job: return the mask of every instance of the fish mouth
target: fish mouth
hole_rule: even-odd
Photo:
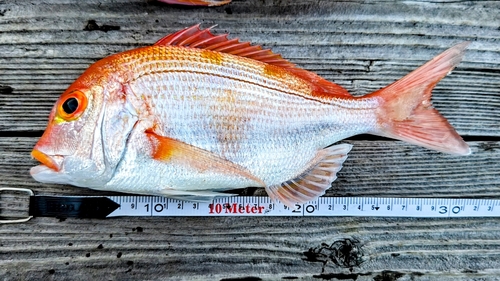
[[[52,157],[36,149],[34,149],[31,153],[32,157],[39,161],[40,162],[45,166],[50,169],[56,172],[59,172],[61,168],[60,167],[59,163]]]

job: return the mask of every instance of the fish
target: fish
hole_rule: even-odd
[[[213,0],[157,0],[160,2],[164,2],[164,3],[180,5],[197,6],[221,6],[227,4],[228,4],[233,0],[219,0],[221,1]]]
[[[42,164],[31,168],[30,173],[35,180],[44,183],[66,184],[99,190],[161,196],[187,200],[210,200],[216,197],[232,195],[229,190],[251,187],[264,187],[271,199],[290,206],[316,199],[330,188],[352,147],[349,143],[335,143],[352,136],[365,133],[392,138],[452,155],[469,155],[472,150],[444,117],[431,105],[431,93],[436,84],[462,61],[468,42],[462,42],[448,49],[394,83],[367,95],[355,97],[344,88],[296,65],[270,50],[250,43],[228,38],[228,34],[213,35],[211,28],[201,29],[199,24],[170,34],[151,45],[111,55],[93,64],[61,94],[51,111],[47,127],[30,154]]]

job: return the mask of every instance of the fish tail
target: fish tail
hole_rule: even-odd
[[[425,64],[394,83],[369,95],[371,97],[375,96],[382,100],[381,106],[377,111],[377,120],[378,128],[371,133],[404,141],[438,151],[458,155],[468,155],[472,152],[467,144],[449,123],[431,104],[431,92],[435,85],[451,71],[463,58],[465,49],[470,42],[463,42],[452,47],[434,58]]]

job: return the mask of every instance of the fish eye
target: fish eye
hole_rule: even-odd
[[[59,102],[57,109],[57,115],[61,118],[66,121],[72,121],[76,119],[81,116],[81,115],[85,110],[87,106],[87,97],[82,91],[76,90],[64,94],[60,97]]]
[[[74,113],[77,110],[78,106],[78,100],[75,98],[72,97],[68,99],[63,103],[62,107],[65,113],[70,114]]]

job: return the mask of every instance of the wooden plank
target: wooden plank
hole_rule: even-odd
[[[500,258],[500,226],[497,219],[458,219],[354,218],[229,218],[118,218],[106,220],[94,220],[37,218],[26,224],[2,226],[0,230],[0,252],[4,261],[0,265],[0,276],[11,278],[14,271],[22,278],[45,278],[51,276],[63,278],[99,277],[103,271],[117,279],[128,278],[154,279],[163,276],[182,279],[238,277],[252,276],[272,280],[284,277],[310,278],[351,278],[357,280],[376,280],[385,276],[400,276],[407,280],[418,277],[424,280],[438,276],[440,280],[474,277],[493,278],[499,274]],[[490,198],[498,195],[500,186],[499,170],[500,142],[470,142],[474,154],[469,157],[454,157],[432,152],[399,142],[383,141],[351,141],[354,148],[339,177],[327,195],[447,197],[476,198]],[[78,194],[97,195],[106,193],[68,186],[40,184],[29,178],[28,169],[36,163],[28,155],[37,138],[0,138],[0,187],[13,186],[32,188],[39,194]],[[21,216],[27,208],[27,198],[11,195],[2,197],[2,215]],[[342,262],[342,255],[335,251],[339,247],[349,247],[352,241],[360,250],[348,251],[347,267]]]
[[[233,36],[272,48],[297,64],[345,87],[355,95],[365,94],[387,85],[420,65],[453,44],[467,40],[472,42],[464,61],[455,72],[440,83],[435,91],[434,104],[463,135],[499,136],[500,113],[496,110],[500,104],[500,52],[498,20],[491,11],[500,8],[499,3],[489,2],[487,6],[459,3],[440,4],[425,2],[364,5],[356,2],[348,3],[305,1],[274,2],[270,1],[236,1],[229,6],[210,9],[187,9],[138,1],[107,2],[81,1],[72,2],[51,0],[39,5],[9,3],[2,4],[4,26],[0,26],[0,84],[12,87],[12,92],[3,92],[0,96],[0,132],[25,131],[40,131],[44,129],[49,111],[60,93],[93,62],[112,53],[150,44],[168,33],[199,22],[206,26],[219,23],[216,32],[230,32]],[[120,30],[105,32],[83,30],[90,18],[98,23],[119,26]],[[443,9],[454,11],[447,14]],[[425,7],[425,16],[420,10]]]
[[[500,178],[497,173],[500,169],[500,141],[492,141],[468,142],[473,151],[472,155],[464,157],[448,155],[401,142],[385,141],[344,141],[355,145],[339,174],[339,178],[334,182],[332,188],[327,191],[327,196],[366,196],[431,197],[441,196],[448,197],[496,197],[500,192]],[[71,186],[43,184],[34,181],[29,174],[29,169],[39,163],[30,157],[30,153],[38,138],[25,137],[11,138],[0,138],[0,187],[6,187],[11,186],[35,189],[42,194],[110,194]],[[265,195],[265,191],[259,190],[257,195]]]
[[[493,280],[499,275],[500,257],[499,237],[500,229],[497,219],[452,219],[320,218],[200,218],[189,217],[185,218],[121,218],[104,220],[94,220],[38,218],[28,223],[0,228],[2,262],[0,266],[0,275],[5,279],[25,280],[30,279],[45,280],[49,278],[64,280],[93,279],[101,280],[103,275],[113,280],[143,280],[164,279],[187,280],[256,277],[266,280],[275,280],[284,278],[310,280],[316,279],[348,280],[451,280],[455,278]],[[391,275],[393,279],[375,279]]]
[[[467,157],[454,157],[394,141],[349,140],[355,147],[327,196],[363,196],[497,198],[500,191],[500,145],[498,126],[500,122],[500,20],[498,16],[500,1],[382,1],[234,0],[231,5],[214,8],[184,8],[140,0],[88,0],[0,1],[0,158],[0,159],[0,187],[28,187],[40,194],[97,195],[106,193],[68,186],[39,184],[30,177],[29,168],[36,164],[28,154],[45,126],[50,109],[60,93],[93,62],[113,53],[153,43],[164,35],[200,21],[205,28],[217,23],[216,32],[230,32],[232,36],[270,47],[295,63],[345,87],[355,95],[363,95],[391,83],[453,44],[468,40],[472,42],[464,60],[454,72],[439,84],[434,92],[434,104],[469,141],[474,153]],[[495,218],[447,219],[369,218],[260,218],[227,217],[223,218],[117,218],[105,220],[38,218],[24,224],[0,226],[0,277],[7,280],[84,279],[138,280],[168,279],[199,280],[265,280],[288,279],[315,280],[496,280],[500,274],[500,225]],[[13,194],[1,194],[0,199],[0,216],[16,216],[26,214],[27,198]],[[83,30],[89,20],[121,28],[107,32]],[[263,190],[257,190],[254,195],[264,195]]]

